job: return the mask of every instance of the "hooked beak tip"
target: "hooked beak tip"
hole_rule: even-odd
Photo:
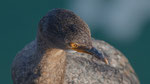
[[[105,58],[102,60],[106,63],[105,64],[109,65],[108,59],[106,58]]]
[[[105,64],[109,65],[108,59],[105,57],[103,53],[99,51],[95,48],[93,47],[92,49],[88,50],[88,54],[89,53],[97,58],[103,60],[101,61],[105,62]]]

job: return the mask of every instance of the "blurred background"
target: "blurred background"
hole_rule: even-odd
[[[12,84],[11,75],[10,69],[12,61],[17,52],[23,48],[24,46],[35,38],[37,29],[37,25],[41,17],[45,15],[48,11],[54,8],[64,8],[72,10],[84,20],[86,21],[90,28],[92,33],[92,36],[97,39],[106,41],[107,42],[112,45],[116,48],[120,50],[129,60],[134,69],[138,76],[141,82],[141,84],[148,84],[150,80],[150,44],[150,0],[52,0],[1,0],[0,3],[0,59],[0,83],[3,84]]]

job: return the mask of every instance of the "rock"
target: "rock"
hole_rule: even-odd
[[[67,58],[66,71],[65,80],[65,84],[140,84],[140,83],[136,74],[130,64],[126,57],[119,51],[107,43],[103,41],[93,39],[93,46],[94,46],[101,51],[102,51],[109,61],[109,63],[111,64],[107,65],[105,63],[98,59],[91,56],[91,55],[80,53],[77,52],[72,54],[73,53],[67,53]]]

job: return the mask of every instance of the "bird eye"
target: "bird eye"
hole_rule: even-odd
[[[73,48],[78,48],[79,45],[76,43],[70,43],[70,46]]]

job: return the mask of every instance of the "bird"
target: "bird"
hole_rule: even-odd
[[[106,55],[102,50],[97,48],[98,47],[93,45],[98,44],[100,43],[107,46],[108,47],[113,50],[116,50],[104,42],[102,41],[98,41],[94,40],[91,36],[90,30],[87,24],[78,16],[73,12],[69,10],[60,8],[58,8],[50,11],[40,20],[38,24],[37,35],[35,39],[24,47],[15,57],[13,61],[11,69],[11,73],[12,79],[14,84],[110,84],[110,83],[109,79],[112,75],[114,80],[118,80],[117,82],[112,84],[125,84],[126,80],[129,79],[131,83],[132,84],[138,84],[139,82],[134,71],[128,62],[129,61],[125,61],[128,64],[124,64],[123,60],[122,61],[124,65],[128,65],[127,70],[125,69],[127,68],[121,69],[118,64],[118,69],[116,69],[117,65],[116,61],[120,60],[119,59],[115,60],[114,61],[112,57]],[[126,72],[127,76],[125,76],[121,73],[120,75],[120,71],[121,71],[125,72],[124,70],[126,70]],[[104,77],[109,75],[109,77],[105,79],[99,77]],[[124,59],[127,60],[125,57],[121,56]],[[120,56],[120,53],[117,55]],[[106,51],[106,47],[104,50]],[[104,83],[107,81],[108,83]],[[123,79],[126,78],[125,80]]]

